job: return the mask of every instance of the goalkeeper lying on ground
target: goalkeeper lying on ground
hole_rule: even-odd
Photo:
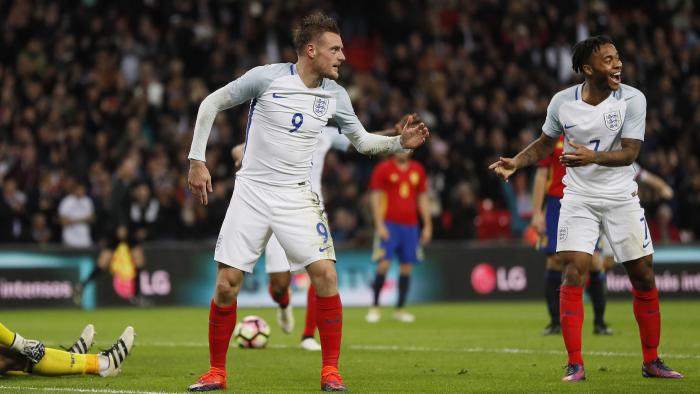
[[[121,366],[131,351],[134,341],[134,329],[130,326],[125,328],[122,334],[111,347],[97,354],[87,354],[93,343],[95,332],[93,324],[88,324],[74,344],[67,351],[45,347],[43,343],[35,340],[28,340],[10,330],[0,322],[0,375],[9,372],[23,372],[36,375],[47,376],[54,376],[84,374],[91,374],[103,376],[116,376],[120,371]]]

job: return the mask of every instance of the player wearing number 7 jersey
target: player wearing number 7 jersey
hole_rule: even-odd
[[[639,202],[633,164],[639,153],[645,130],[646,99],[639,90],[621,83],[622,62],[610,38],[596,35],[574,45],[572,60],[574,71],[584,74],[585,82],[557,93],[550,102],[541,136],[513,158],[503,158],[489,167],[506,181],[517,169],[533,164],[552,152],[561,134],[565,135],[564,152],[560,159],[567,168],[563,181],[565,186],[557,232],[557,252],[564,264],[563,281],[560,292],[560,321],[565,345],[568,352],[568,366],[563,381],[578,381],[586,378],[581,353],[581,332],[583,321],[583,307],[582,294],[585,279],[601,230],[610,242],[617,261],[623,262],[633,287],[633,309],[639,328],[643,353],[642,375],[646,377],[681,378],[681,374],[670,369],[658,357],[657,351],[660,335],[660,319],[658,295],[652,265],[653,250],[643,210]]]
[[[318,197],[310,188],[309,181],[313,154],[323,127],[332,117],[360,154],[374,154],[402,152],[421,146],[429,134],[424,124],[406,128],[400,136],[386,137],[368,134],[354,112],[347,92],[334,81],[339,77],[338,69],[345,59],[338,27],[334,20],[320,13],[305,17],[294,35],[294,42],[298,57],[297,63],[275,64],[253,68],[242,76],[206,97],[199,107],[190,154],[190,169],[188,182],[194,196],[206,205],[208,192],[212,191],[211,179],[204,162],[206,145],[213,121],[219,111],[250,101],[246,143],[241,169],[236,176],[236,186],[216,244],[214,257],[218,264],[214,297],[210,305],[209,330],[210,370],[188,389],[195,391],[206,391],[226,388],[225,360],[230,338],[236,321],[236,300],[245,272],[252,271],[270,236],[274,234],[286,253],[291,270],[306,268],[317,295],[317,322],[322,350],[321,388],[325,391],[346,391],[338,366],[342,325],[342,304],[338,293],[333,242],[327,231],[327,220]]]

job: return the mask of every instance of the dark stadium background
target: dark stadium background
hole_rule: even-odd
[[[175,241],[193,247],[196,253],[210,251],[226,210],[234,179],[229,149],[243,140],[248,108],[244,104],[217,117],[206,155],[215,190],[206,209],[194,200],[187,189],[188,153],[198,104],[208,93],[232,80],[251,67],[265,63],[295,61],[290,31],[301,17],[318,8],[339,20],[348,61],[341,69],[341,82],[351,95],[356,112],[368,130],[390,128],[403,113],[417,111],[432,131],[430,142],[414,155],[428,170],[437,253],[455,244],[480,246],[499,239],[517,255],[531,214],[530,190],[534,168],[519,172],[511,183],[502,183],[486,167],[499,156],[511,156],[539,135],[549,99],[556,91],[579,81],[570,68],[570,45],[592,34],[610,34],[624,61],[623,82],[641,89],[648,99],[647,130],[638,163],[667,181],[675,191],[674,199],[665,200],[643,186],[640,193],[656,246],[686,244],[682,249],[672,249],[668,262],[699,263],[694,243],[700,236],[700,26],[697,5],[690,1],[379,1],[82,1],[7,1],[0,3],[0,244],[10,267],[23,266],[11,257],[13,252],[95,257],[109,242],[119,223],[144,229],[147,254],[157,257]],[[372,236],[367,189],[369,173],[379,159],[331,151],[324,171],[324,193],[335,243],[345,250],[368,252]],[[76,184],[85,185],[97,216],[91,226],[93,246],[84,250],[62,247],[57,207]],[[159,208],[149,223],[129,223],[135,185],[146,184],[152,193],[144,199]],[[479,264],[479,259],[454,253],[452,263]],[[525,264],[538,276],[540,267],[536,255]],[[73,280],[86,275],[84,268],[75,271]]]
[[[624,62],[622,81],[641,90],[647,97],[646,135],[638,163],[670,184],[676,195],[666,201],[645,185],[639,190],[655,246],[654,265],[663,319],[659,355],[686,377],[679,381],[640,378],[640,332],[633,315],[629,281],[620,263],[608,272],[606,322],[614,332],[612,336],[593,335],[591,304],[584,306],[583,348],[589,379],[573,391],[616,393],[643,392],[699,392],[700,379],[700,110],[700,4],[693,0],[218,0],[0,0],[0,321],[12,330],[56,348],[72,344],[82,326],[93,323],[98,334],[93,353],[107,348],[127,324],[136,328],[136,345],[117,378],[0,376],[0,392],[176,393],[186,389],[208,365],[207,325],[215,273],[213,249],[235,180],[230,148],[243,141],[249,106],[243,105],[218,115],[206,154],[214,189],[206,209],[193,199],[187,187],[188,156],[197,108],[205,96],[258,64],[295,61],[290,32],[302,17],[319,8],[339,21],[348,62],[339,71],[358,115],[368,130],[390,128],[403,113],[417,111],[431,129],[431,140],[413,155],[427,168],[435,240],[425,248],[426,261],[415,268],[407,308],[417,318],[411,325],[391,319],[398,288],[398,266],[388,273],[382,298],[382,321],[372,325],[365,321],[376,266],[370,260],[373,233],[367,189],[370,173],[381,158],[334,152],[327,155],[323,189],[337,253],[338,286],[344,304],[341,372],[352,392],[450,393],[571,392],[560,380],[567,354],[560,337],[540,335],[548,319],[544,296],[545,255],[533,249],[529,226],[534,168],[521,171],[507,184],[486,169],[499,156],[511,156],[539,135],[552,94],[579,81],[570,68],[571,45],[591,35],[610,34]],[[258,352],[232,347],[228,352],[229,392],[295,393],[317,391],[320,354],[298,349],[306,308],[295,306],[296,331],[286,336],[275,322],[277,310],[267,291],[267,279],[262,260],[242,284],[237,316],[258,315],[273,326],[268,347]],[[65,245],[57,207],[82,185],[95,211],[88,248]],[[133,271],[133,254],[120,253],[113,270],[80,289],[103,252],[113,250],[117,227],[127,226],[131,246],[144,246],[144,269]],[[292,275],[292,304],[305,305],[308,275]]]

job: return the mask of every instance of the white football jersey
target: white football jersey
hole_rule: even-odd
[[[545,134],[557,140],[563,132],[565,136],[564,153],[574,151],[569,142],[582,144],[595,151],[610,151],[621,150],[621,138],[644,140],[646,111],[646,99],[642,92],[630,86],[623,84],[606,99],[595,107],[583,101],[581,95],[583,83],[566,89],[555,94],[548,107],[546,119],[542,129]],[[586,166],[576,167],[567,167],[563,182],[565,186],[564,195],[574,195],[593,196],[618,200],[633,198],[638,187],[635,181],[636,170],[633,166],[611,167],[591,164]]]
[[[310,180],[311,184],[311,188],[319,197],[323,201],[321,181],[325,162],[325,156],[330,149],[337,149],[346,152],[351,142],[341,133],[339,128],[330,126],[328,126],[323,128],[323,130],[319,137],[318,144],[312,156],[312,164]]]
[[[227,88],[235,105],[251,99],[242,167],[237,173],[238,177],[277,186],[296,185],[309,180],[313,158],[323,128],[332,117],[345,134],[356,132],[366,132],[355,114],[349,97],[345,89],[332,80],[324,79],[319,87],[307,88],[297,73],[295,64],[285,63],[255,67],[236,80],[228,84]]]

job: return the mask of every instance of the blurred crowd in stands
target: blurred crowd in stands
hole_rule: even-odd
[[[570,68],[570,46],[589,35],[606,34],[613,38],[624,62],[623,81],[644,91],[648,102],[646,138],[639,159],[641,166],[665,179],[677,193],[668,201],[643,188],[639,191],[651,226],[656,227],[657,242],[685,242],[700,239],[700,18],[697,4],[690,0],[592,1],[459,0],[319,1],[257,1],[155,0],[133,1],[1,1],[0,5],[0,242],[54,242],[82,248],[112,239],[121,225],[140,241],[213,239],[217,236],[235,180],[230,148],[243,141],[248,107],[243,104],[217,117],[206,156],[215,189],[206,208],[194,201],[187,188],[188,153],[198,106],[204,97],[256,65],[296,60],[290,36],[296,21],[318,8],[339,20],[348,63],[342,67],[340,83],[347,88],[358,116],[369,131],[390,128],[403,113],[417,111],[433,132],[429,143],[413,155],[427,167],[436,239],[520,238],[530,220],[532,171],[521,171],[512,182],[502,183],[486,167],[499,156],[511,156],[539,136],[549,100],[555,92],[580,81]],[[367,188],[371,168],[380,159],[333,151],[328,155],[324,175],[324,193],[335,241],[366,245],[372,235]]]

